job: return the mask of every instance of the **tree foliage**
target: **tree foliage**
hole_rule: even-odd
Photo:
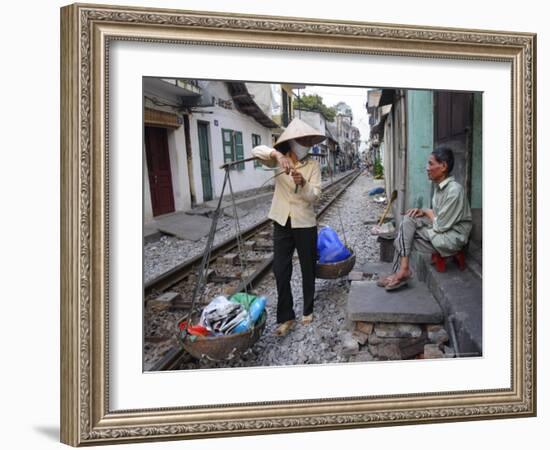
[[[333,122],[336,115],[336,111],[334,107],[328,107],[324,104],[321,96],[316,94],[314,95],[303,95],[297,99],[295,101],[294,107],[298,109],[310,111],[316,111],[321,113],[325,118],[328,122]]]

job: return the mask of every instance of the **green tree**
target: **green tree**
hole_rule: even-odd
[[[315,111],[320,112],[324,116],[327,121],[331,122],[335,119],[336,111],[333,107],[328,107],[324,104],[321,96],[315,94],[313,95],[303,95],[297,99],[295,101],[294,107],[298,109],[310,111]]]

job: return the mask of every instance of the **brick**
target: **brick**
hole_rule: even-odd
[[[353,271],[348,274],[348,280],[351,281],[361,281],[363,278],[363,272]]]

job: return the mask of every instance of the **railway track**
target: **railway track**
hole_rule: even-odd
[[[271,237],[271,220],[267,219],[241,232],[241,236],[245,251],[245,271],[235,273],[235,267],[239,267],[241,261],[236,253],[232,253],[238,247],[237,236],[233,237],[215,246],[212,250],[210,261],[211,267],[207,275],[207,281],[230,286],[224,291],[228,294],[243,291],[246,286],[249,291],[253,289],[270,270],[272,265],[273,259]],[[202,260],[202,255],[198,255],[147,283],[144,288],[146,300],[165,291],[191,277],[197,272]],[[360,175],[360,171],[355,171],[323,187],[323,194],[316,209],[318,219],[322,217],[334,203],[356,179]],[[181,347],[177,346],[167,352],[150,370],[155,371],[173,370],[180,366],[183,360],[190,357]],[[183,304],[182,310],[191,305]]]

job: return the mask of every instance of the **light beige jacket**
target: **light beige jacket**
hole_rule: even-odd
[[[296,185],[290,174],[284,174],[280,175],[275,178],[275,188],[271,207],[268,217],[284,227],[288,218],[291,217],[291,228],[304,228],[317,226],[316,215],[314,209],[314,205],[319,199],[321,192],[321,175],[318,161],[309,159],[302,163],[296,163],[297,171],[300,172],[306,181],[303,187],[299,186],[295,194]],[[275,167],[279,164],[270,156],[273,149],[263,144],[252,149],[252,155],[258,158],[263,165],[270,167]]]

